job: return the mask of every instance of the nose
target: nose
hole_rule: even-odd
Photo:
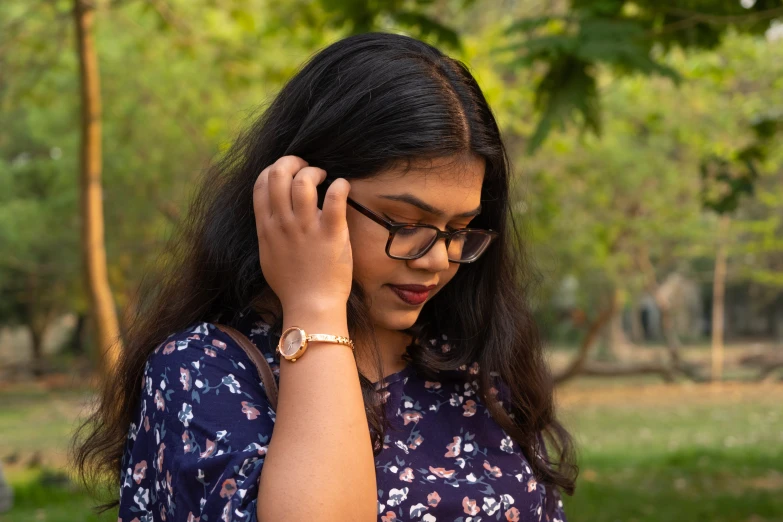
[[[439,238],[426,254],[419,258],[407,261],[411,268],[424,269],[432,272],[436,272],[448,270],[450,266],[448,258],[448,251],[445,242],[445,238]]]

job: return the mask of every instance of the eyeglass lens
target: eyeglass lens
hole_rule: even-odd
[[[437,236],[437,231],[431,228],[421,227],[404,227],[396,231],[388,252],[393,256],[412,259],[422,255],[434,242]],[[464,261],[469,260],[481,254],[489,242],[490,236],[480,231],[464,231],[452,236],[448,249],[448,259],[454,261]]]

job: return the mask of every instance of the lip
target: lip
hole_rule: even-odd
[[[431,289],[438,285],[422,286],[424,285],[388,285],[390,288],[401,300],[410,305],[417,306],[425,302],[429,296]],[[418,290],[410,290],[410,288],[416,289]]]
[[[403,290],[413,292],[428,292],[437,286],[436,284],[428,285],[429,286],[415,284],[399,285],[393,284],[389,284],[389,286],[397,288]]]

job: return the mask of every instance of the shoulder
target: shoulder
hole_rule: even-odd
[[[206,520],[218,520],[225,511],[253,514],[257,482],[275,423],[275,414],[269,403],[257,370],[243,349],[213,323],[198,322],[171,334],[156,347],[146,361],[141,389],[141,399],[135,420],[130,427],[121,476],[120,519],[129,520],[142,514],[165,513],[179,520],[191,515]],[[242,328],[242,332],[267,356],[271,358],[269,342],[261,330],[254,333]]]
[[[206,415],[204,420],[221,422],[228,415],[244,414],[251,420],[264,416],[274,421],[274,414],[268,401],[261,377],[247,353],[227,334],[211,322],[198,322],[171,334],[152,351],[147,360],[143,374],[142,395],[150,404],[156,417],[175,415],[178,421],[187,427],[190,416],[198,411]],[[279,373],[266,336],[260,331],[255,334],[243,331],[270,362],[276,377]],[[235,404],[237,411],[231,409]]]
[[[257,369],[243,349],[213,323],[199,322],[171,334],[155,348],[148,358],[144,370],[142,386],[142,407],[150,420],[139,419],[141,424],[156,421],[179,430],[189,429],[194,422],[202,430],[216,434],[229,425],[252,436],[253,432],[271,431],[276,418]],[[269,343],[261,336],[249,336],[256,347],[269,358]],[[247,434],[238,432],[243,438]]]
[[[145,378],[149,379],[154,376],[170,372],[174,367],[179,367],[179,375],[174,376],[180,379],[187,392],[192,385],[200,389],[202,382],[196,380],[197,376],[204,374],[213,377],[223,372],[227,382],[235,378],[262,386],[260,377],[250,357],[231,337],[211,322],[197,322],[171,334],[155,348],[148,358],[145,370]],[[263,355],[272,368],[276,378],[279,376],[279,362],[269,335],[269,326],[262,323],[240,324],[239,329]]]

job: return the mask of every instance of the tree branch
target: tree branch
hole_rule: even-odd
[[[599,334],[613,316],[614,312],[614,299],[612,299],[606,309],[603,310],[591,325],[582,341],[576,356],[574,357],[566,368],[554,377],[555,384],[560,384],[572,378],[581,373],[587,362],[588,357],[592,349],[595,345]]]
[[[583,367],[581,374],[587,376],[610,377],[651,374],[656,374],[661,376],[666,382],[674,382],[674,374],[670,368],[663,364],[652,362],[643,362],[630,364],[614,363],[608,363],[596,361],[591,361]]]
[[[756,13],[749,13],[741,15],[710,15],[673,7],[663,10],[666,12],[687,17],[670,24],[665,25],[660,28],[649,31],[648,35],[653,36],[661,34],[674,32],[692,27],[700,23],[722,24],[723,25],[739,22],[750,22],[773,18],[783,13],[783,8],[778,8]]]

